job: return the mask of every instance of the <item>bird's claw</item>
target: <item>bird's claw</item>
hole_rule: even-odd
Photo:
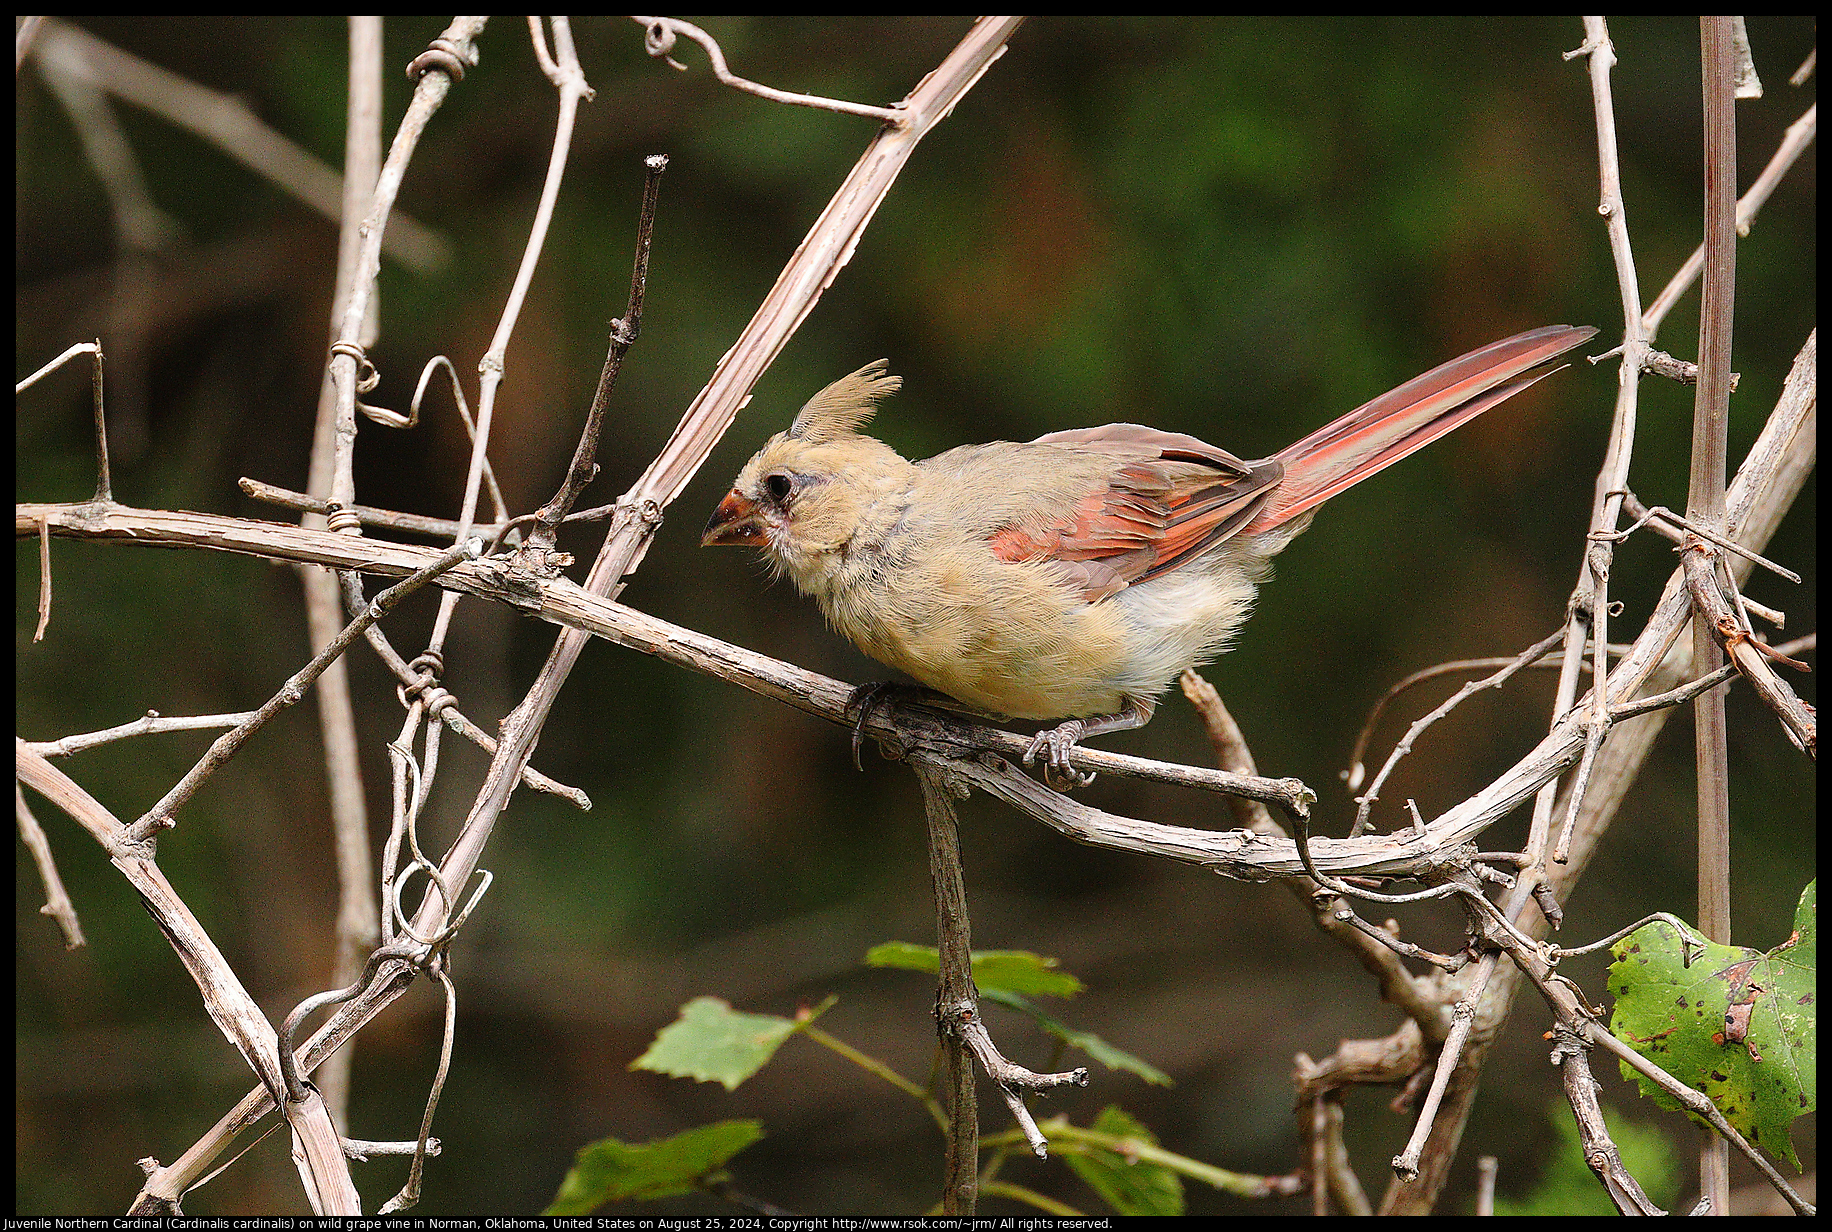
[[[888,703],[897,686],[891,681],[875,681],[857,686],[850,694],[843,710],[849,714],[856,706],[858,713],[852,729],[851,747],[855,768],[862,771],[861,751],[867,725],[873,712],[879,707]]]
[[[1084,732],[1084,724],[1078,720],[1070,720],[1058,726],[1038,732],[1032,739],[1022,759],[1023,765],[1032,765],[1043,753],[1042,766],[1043,776],[1047,785],[1056,790],[1065,792],[1076,787],[1086,787],[1094,781],[1096,776],[1091,772],[1079,772],[1070,764],[1069,756]]]

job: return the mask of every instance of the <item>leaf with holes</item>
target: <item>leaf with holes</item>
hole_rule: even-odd
[[[1616,944],[1608,982],[1616,1001],[1610,1029],[1620,1038],[1669,1073],[1711,1098],[1728,1121],[1754,1142],[1800,1168],[1788,1135],[1793,1121],[1816,1107],[1816,884],[1809,884],[1801,897],[1790,939],[1767,953],[1708,942],[1688,928],[1682,937],[1671,923],[1654,921]],[[1668,1094],[1624,1064],[1624,1076],[1639,1081],[1644,1093],[1667,1109],[1679,1107]]]

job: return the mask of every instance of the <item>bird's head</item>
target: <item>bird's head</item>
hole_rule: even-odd
[[[702,536],[702,546],[738,545],[762,548],[778,571],[788,574],[803,592],[819,591],[823,577],[836,566],[838,554],[850,543],[886,480],[902,475],[910,464],[885,444],[857,431],[874,414],[876,401],[898,390],[902,378],[885,374],[886,360],[878,360],[831,384],[807,402],[787,431],[776,434],[749,460],[713,514]]]

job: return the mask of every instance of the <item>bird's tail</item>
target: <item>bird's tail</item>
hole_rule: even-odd
[[[1286,471],[1270,502],[1242,533],[1253,534],[1273,529],[1414,452],[1556,370],[1535,368],[1594,337],[1596,328],[1553,325],[1522,333],[1477,349],[1409,381],[1309,435],[1275,455]]]

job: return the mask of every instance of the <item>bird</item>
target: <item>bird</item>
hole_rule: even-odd
[[[1488,344],[1408,381],[1264,459],[1249,461],[1189,435],[1128,423],[1051,432],[1031,441],[966,445],[914,463],[861,430],[902,381],[879,359],[825,387],[747,461],[705,527],[701,544],[753,546],[865,654],[984,716],[1053,723],[1032,737],[1022,761],[1038,762],[1052,787],[1079,786],[1093,780],[1070,765],[1073,748],[1087,737],[1139,727],[1150,719],[1158,696],[1185,671],[1221,654],[1246,619],[1272,559],[1309,525],[1314,508],[1551,374],[1550,361],[1594,337],[1596,329],[1554,324]],[[855,704],[886,686],[855,689]]]

